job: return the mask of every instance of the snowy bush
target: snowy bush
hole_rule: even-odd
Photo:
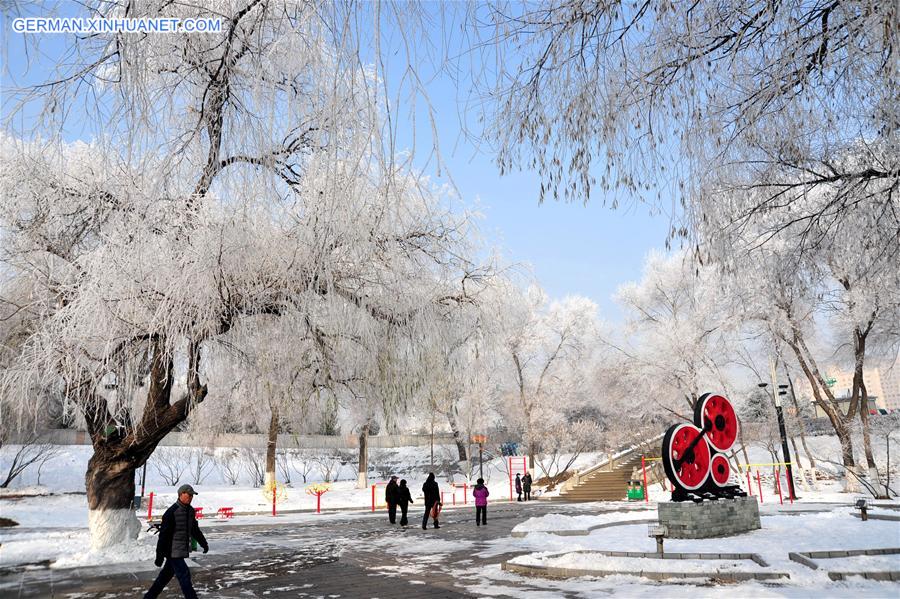
[[[188,469],[191,459],[191,449],[180,447],[158,447],[151,457],[151,461],[155,470],[167,485],[175,486],[183,479],[184,472]]]

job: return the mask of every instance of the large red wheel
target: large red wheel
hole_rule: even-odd
[[[700,429],[690,424],[678,424],[669,428],[663,438],[662,458],[664,469],[670,481],[688,491],[693,491],[702,487],[707,480],[710,473],[711,456],[709,447]]]
[[[706,438],[711,446],[716,450],[722,452],[728,451],[736,441],[738,434],[738,420],[732,405],[724,396],[710,393],[702,395],[695,406],[694,417],[694,424],[706,432]]]
[[[711,474],[710,479],[714,485],[721,488],[727,486],[729,481],[731,472],[729,463],[723,454],[715,454],[711,461]]]

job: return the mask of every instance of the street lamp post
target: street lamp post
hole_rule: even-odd
[[[785,427],[782,405],[782,396],[787,394],[788,385],[784,384],[780,385],[776,382],[775,366],[774,361],[770,360],[770,366],[773,389],[772,394],[775,406],[778,425],[782,446],[782,454],[785,463],[789,494],[792,501],[798,499],[795,492],[795,488],[792,470],[792,465]],[[759,388],[765,388],[768,383],[759,383]]]
[[[479,445],[479,476],[482,480],[484,478],[483,471],[483,446],[487,439],[485,435],[473,435],[471,440]]]

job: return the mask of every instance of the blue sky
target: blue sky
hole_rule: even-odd
[[[619,284],[640,278],[644,258],[652,248],[663,248],[670,221],[666,215],[651,216],[648,206],[633,205],[615,210],[604,207],[601,196],[593,197],[588,204],[547,202],[538,205],[539,178],[533,172],[520,172],[501,177],[490,153],[478,151],[460,131],[460,113],[457,98],[463,93],[448,76],[441,74],[426,83],[426,91],[437,116],[437,131],[443,158],[464,205],[476,208],[483,216],[480,227],[485,243],[499,248],[507,261],[529,265],[534,275],[552,298],[579,293],[598,303],[603,319],[617,321],[622,317],[611,298]],[[50,74],[54,56],[63,50],[69,38],[65,36],[49,36],[42,40],[42,54],[30,56],[30,69],[26,76],[26,59],[7,19],[3,19],[4,54],[3,87],[12,85],[9,74],[14,74],[16,84],[41,81]],[[419,147],[430,147],[430,129],[423,105],[420,101],[417,129],[420,133]],[[435,183],[450,183],[447,175],[437,176],[431,171]],[[400,139],[412,137],[404,123],[399,130]],[[390,82],[394,65],[388,65]],[[408,114],[408,110],[398,110],[398,115]]]

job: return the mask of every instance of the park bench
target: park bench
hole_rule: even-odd
[[[231,507],[220,507],[217,512],[218,518],[226,518],[226,519],[234,517],[233,508]]]

